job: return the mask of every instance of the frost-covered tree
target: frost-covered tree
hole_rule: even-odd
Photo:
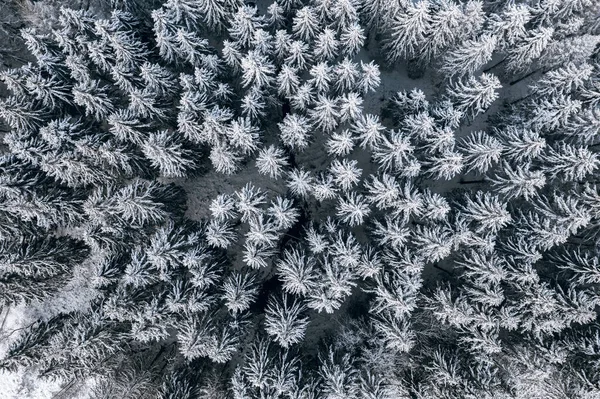
[[[256,4],[239,0],[90,0],[88,12],[58,6],[80,6],[76,0],[42,0],[25,4],[13,18],[23,15],[22,56],[7,58],[0,74],[0,113],[4,155],[0,159],[0,335],[4,350],[0,350],[1,391],[10,397],[34,394],[11,389],[14,372],[30,388],[41,379],[53,379],[62,396],[87,395],[68,381],[95,381],[94,395],[101,397],[356,399],[499,397],[598,397],[597,355],[600,349],[596,324],[600,203],[597,181],[600,134],[598,67],[599,7],[587,0],[519,2],[478,1],[278,0]],[[379,70],[382,59],[408,67]],[[408,84],[416,87],[391,94],[389,88]],[[418,362],[405,362],[408,355],[418,354]],[[299,360],[313,356],[317,367]]]
[[[403,248],[408,241],[410,234],[410,230],[403,225],[400,220],[392,218],[388,216],[384,219],[384,223],[377,221],[374,222],[374,229],[372,233],[377,238],[377,242],[384,247],[388,245],[395,249]]]
[[[244,311],[249,308],[251,304],[255,299],[258,292],[255,280],[249,273],[234,273],[223,282],[223,290],[222,297],[225,302],[228,309],[235,314]]]
[[[282,259],[277,262],[277,273],[279,278],[283,283],[283,289],[289,294],[305,296],[315,288],[317,284],[317,280],[316,262],[312,257],[296,249],[291,249],[284,252]]]
[[[266,202],[266,195],[261,189],[254,186],[250,183],[247,183],[246,185],[235,193],[236,197],[236,209],[242,214],[241,218],[242,222],[247,222],[253,217],[260,215],[264,211],[259,207]]]
[[[313,178],[308,171],[301,169],[295,168],[288,173],[287,185],[291,193],[295,196],[303,197],[307,197],[311,190],[311,186]]]
[[[259,127],[254,126],[249,118],[239,118],[232,121],[229,127],[225,132],[229,140],[229,144],[235,147],[244,154],[250,154],[256,151],[260,142]]]
[[[359,386],[358,371],[351,362],[351,357],[347,354],[342,356],[340,360],[336,360],[333,349],[329,347],[329,351],[327,355],[320,357],[320,365],[319,374],[323,381],[323,393],[329,397],[357,397]]]
[[[298,209],[293,206],[293,202],[291,200],[282,198],[281,196],[277,196],[275,201],[271,201],[271,206],[267,210],[267,214],[271,216],[274,220],[275,225],[277,229],[283,229],[285,230],[291,228],[295,224],[299,217],[299,213]]]
[[[352,160],[344,159],[340,160],[336,159],[331,163],[330,172],[336,185],[344,191],[348,191],[359,183],[362,170],[356,166],[359,164],[356,160]]]
[[[385,21],[385,19],[390,12],[394,11],[398,7],[394,3],[390,3],[386,1],[382,0],[375,0],[371,2],[367,2],[363,4],[363,10],[362,15],[365,22],[366,27],[371,31],[379,31]]]
[[[600,35],[596,34],[579,34],[571,35],[568,31],[563,33],[560,32],[556,35],[561,39],[551,41],[545,49],[536,64],[547,70],[569,63],[580,64],[594,58],[594,54],[600,41]],[[576,17],[573,24],[567,22],[563,26],[568,29],[573,27],[576,32],[578,28],[577,22],[582,20]]]
[[[314,91],[312,85],[308,82],[301,84],[296,93],[291,97],[291,103],[292,107],[299,110],[304,111],[313,103],[314,99]]]
[[[302,313],[306,307],[286,294],[285,294],[280,298],[271,298],[265,311],[265,328],[268,334],[274,337],[274,340],[283,347],[286,348],[303,340],[308,322],[307,318],[302,316]]]
[[[354,226],[362,224],[364,220],[370,213],[370,209],[367,202],[362,195],[351,192],[345,197],[341,197],[338,204],[337,210],[337,214],[341,219],[344,222],[352,226]]]
[[[234,198],[230,195],[226,194],[221,194],[211,201],[209,209],[213,218],[217,220],[224,220],[233,219],[235,216],[235,202]]]
[[[580,90],[590,78],[593,72],[593,68],[590,64],[584,63],[580,65],[569,63],[563,67],[548,72],[531,87],[533,92],[537,95],[542,96],[548,96],[556,94],[561,95],[566,95]]]
[[[499,132],[504,146],[503,155],[518,162],[525,161],[530,161],[541,155],[546,146],[546,142],[545,138],[541,137],[539,133],[534,131],[513,126],[508,126],[507,128]]]
[[[464,157],[459,153],[452,151],[446,151],[437,156],[430,157],[428,172],[436,179],[442,179],[449,180],[462,171],[464,167]]]
[[[435,119],[427,112],[418,112],[418,113],[407,115],[403,122],[403,126],[411,135],[416,137],[420,139],[423,139],[434,135],[436,129],[435,123]]]
[[[206,237],[208,244],[214,247],[218,248],[222,248],[226,249],[235,240],[236,236],[233,230],[228,222],[216,220],[212,220],[209,224],[206,229]]]
[[[158,183],[140,179],[136,179],[129,184],[117,189],[114,185],[96,188],[87,198],[83,205],[83,209],[93,223],[109,229],[114,228],[125,223],[132,227],[143,226],[149,224],[164,222],[168,214],[165,205],[161,200],[161,187]]]
[[[500,46],[502,49],[509,48],[526,35],[527,31],[526,25],[532,18],[531,8],[525,4],[519,4],[507,3],[499,13],[491,14],[489,18],[490,29],[493,34],[500,39]]]
[[[451,210],[450,206],[447,200],[441,195],[437,193],[434,193],[427,189],[428,190],[424,190],[423,197],[423,208],[421,216],[427,220],[427,219],[438,222],[441,221],[446,221],[448,215]]]
[[[216,171],[220,173],[231,174],[235,173],[239,168],[239,163],[242,158],[234,149],[225,144],[219,143],[212,147],[209,157],[212,164]]]
[[[342,31],[340,35],[340,42],[342,45],[342,51],[345,55],[352,56],[356,55],[360,50],[363,47],[366,37],[364,33],[364,29],[357,23],[353,23],[345,27]]]
[[[228,30],[229,32],[229,36],[235,40],[242,48],[246,48],[250,46],[257,30],[264,26],[264,15],[258,15],[258,10],[256,7],[248,5],[244,5],[238,8],[230,17]]]
[[[354,92],[346,93],[339,98],[340,104],[340,122],[349,122],[354,121],[360,117],[363,109],[363,105],[364,101],[362,97],[358,94]]]
[[[344,129],[339,133],[333,133],[330,138],[326,143],[327,147],[327,151],[330,155],[339,156],[344,156],[350,154],[354,148],[355,144],[354,139],[352,133],[348,129]]]
[[[365,64],[361,61],[362,74],[359,80],[359,87],[362,92],[365,93],[376,90],[379,85],[381,81],[379,67],[372,60],[369,64]]]
[[[337,55],[338,51],[339,43],[336,37],[335,31],[326,27],[321,33],[319,33],[315,39],[314,50],[314,56],[317,60],[326,61],[330,61],[334,59]]]
[[[421,45],[425,40],[425,36],[430,28],[431,18],[429,1],[425,0],[407,4],[405,7],[399,7],[393,10],[386,24],[386,30],[389,36],[384,46],[388,60],[394,62],[402,58],[410,58],[417,55]]]
[[[311,129],[311,125],[307,117],[297,114],[289,114],[284,117],[283,122],[278,124],[281,139],[284,144],[294,150],[303,150],[309,145],[309,132]]]
[[[498,78],[493,75],[484,73],[478,78],[471,76],[463,81],[458,81],[450,86],[448,90],[448,95],[458,110],[464,113],[470,113],[473,118],[478,114],[485,112],[490,105],[498,98],[497,90],[501,88],[502,86]]]
[[[533,107],[531,115],[528,122],[529,126],[536,130],[555,130],[564,127],[571,115],[577,114],[581,108],[581,101],[573,99],[569,96],[561,95],[555,95],[548,99],[545,98],[536,103]]]
[[[353,89],[356,87],[359,76],[358,65],[350,60],[349,58],[345,58],[334,66],[333,71],[336,77],[334,87],[340,92]]]
[[[427,227],[417,226],[417,229],[413,232],[412,239],[418,250],[418,253],[427,260],[435,262],[445,258],[451,254],[454,243],[452,232],[447,227],[437,226]]]
[[[42,300],[46,295],[50,295],[66,282],[65,277],[70,273],[71,267],[68,262],[80,261],[84,259],[87,251],[81,242],[64,238],[57,238],[30,237],[19,240],[5,241],[0,250],[1,265],[0,270],[0,283],[4,288],[1,300],[3,306],[19,304],[23,300],[26,304],[34,300]]]
[[[307,6],[297,10],[293,19],[293,31],[295,35],[299,38],[303,40],[310,40],[314,38],[319,28],[318,26],[319,22],[314,8]]]
[[[499,161],[503,153],[504,147],[500,141],[484,132],[480,131],[476,131],[463,141],[459,147],[465,156],[465,163],[468,169],[483,173],[487,172],[493,165]]]
[[[114,106],[108,97],[106,87],[101,85],[99,81],[95,80],[90,80],[92,81],[83,82],[79,84],[72,89],[73,97],[75,104],[79,105],[85,108],[86,115],[93,115],[96,119],[101,120],[105,118],[114,111]]]
[[[272,178],[277,178],[281,176],[284,169],[288,164],[284,154],[283,150],[272,145],[262,149],[259,153],[256,159],[256,166],[259,172],[259,173],[270,176]]]
[[[285,15],[286,9],[276,2],[273,2],[267,9],[267,15],[268,13],[267,21],[268,25],[274,28],[278,29],[284,25]]]
[[[300,70],[306,69],[311,62],[312,58],[309,53],[309,48],[308,44],[301,40],[295,40],[290,43],[287,47],[287,56],[284,61],[289,65]]]
[[[550,147],[544,160],[547,162],[547,174],[551,179],[559,176],[566,181],[571,181],[576,180],[581,181],[587,176],[593,173],[599,166],[600,161],[595,153],[586,148],[577,147],[563,143],[555,148]]]
[[[249,51],[246,55],[241,58],[240,63],[242,73],[242,82],[245,87],[253,85],[259,88],[264,86],[268,86],[272,84],[274,78],[275,68],[268,58],[256,51]]]
[[[267,105],[264,98],[265,92],[254,85],[241,99],[241,111],[242,115],[248,118],[254,122],[256,122],[260,120],[266,116],[266,111],[265,109]]]
[[[474,197],[466,197],[464,202],[461,206],[461,212],[467,221],[475,223],[477,233],[488,231],[494,233],[506,226],[513,220],[506,208],[506,204],[501,202],[498,198],[488,193],[477,192]]]
[[[325,96],[319,95],[316,101],[314,109],[309,110],[308,114],[314,126],[326,132],[330,132],[338,126],[338,120],[339,114],[337,100]]]
[[[191,158],[191,151],[182,148],[182,144],[177,142],[173,134],[165,130],[159,132],[150,134],[147,142],[143,143],[142,150],[145,157],[150,160],[153,166],[159,169],[160,173],[164,176],[169,177],[181,177],[185,176],[187,170],[192,169],[194,164]]]
[[[320,62],[311,67],[309,71],[311,78],[311,82],[314,87],[318,93],[326,92],[329,90],[332,76],[331,75],[331,68],[328,64],[324,62]]]
[[[290,97],[297,91],[299,84],[299,79],[296,70],[287,65],[283,65],[281,70],[277,78],[278,93],[286,97]]]
[[[496,37],[491,35],[483,35],[474,40],[466,40],[458,47],[447,52],[444,57],[440,71],[450,76],[457,75],[470,75],[472,74],[492,59],[492,56],[497,43]]]
[[[410,139],[400,132],[398,131],[391,131],[388,139],[387,137],[383,136],[375,146],[373,153],[373,158],[380,166],[384,171],[389,173],[402,170],[403,167],[411,157],[415,146],[411,144]]]
[[[322,173],[314,180],[311,187],[311,191],[313,195],[318,201],[322,201],[335,198],[337,194],[337,190],[334,184],[334,179],[332,175],[328,174]]]
[[[377,116],[370,114],[364,114],[352,124],[352,130],[360,141],[361,139],[360,146],[364,148],[373,148],[380,140],[385,127],[381,124],[379,119]]]
[[[554,29],[550,27],[541,27],[541,28],[529,31],[527,35],[510,47],[508,51],[506,68],[510,71],[519,72],[525,71],[542,53],[545,50],[554,34]]]
[[[453,46],[462,39],[469,34],[469,29],[467,24],[472,24],[476,22],[472,19],[469,20],[468,15],[463,11],[459,5],[452,1],[442,1],[435,4],[432,11],[430,25],[425,40],[425,44],[420,56],[423,61],[428,62],[437,57],[445,50]]]
[[[492,184],[496,187],[497,191],[503,195],[508,199],[521,197],[522,196],[528,199],[533,196],[540,189],[546,185],[546,178],[541,170],[532,170],[530,164],[528,163],[514,167],[506,163],[503,166],[500,174],[491,179]]]
[[[393,176],[384,173],[380,176],[371,175],[371,180],[365,182],[365,188],[367,191],[367,197],[371,203],[375,204],[376,207],[381,210],[391,207],[400,196],[401,194],[400,186]]]
[[[565,133],[570,137],[571,137],[579,143],[593,145],[598,144],[598,139],[600,132],[600,113],[597,108],[594,107],[585,109],[578,113],[571,116],[565,127]]]
[[[247,233],[245,234],[247,243],[259,247],[272,247],[278,238],[277,230],[277,226],[272,218],[268,218],[262,213],[248,221],[249,229]]]

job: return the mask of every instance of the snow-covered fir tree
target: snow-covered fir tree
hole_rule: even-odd
[[[420,398],[594,398],[600,396],[598,311],[600,196],[598,187],[600,130],[599,5],[592,1],[440,1],[276,0],[255,3],[238,0],[89,0],[85,6],[74,0],[5,1],[0,7],[0,35],[9,47],[0,48],[0,120],[3,143],[0,168],[0,397],[178,398],[399,399]]]

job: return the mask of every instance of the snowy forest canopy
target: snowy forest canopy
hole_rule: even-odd
[[[27,0],[1,5],[0,136],[0,398],[329,399],[590,399],[600,397],[600,4],[598,0],[285,0],[246,2],[239,0],[48,0],[32,3]]]

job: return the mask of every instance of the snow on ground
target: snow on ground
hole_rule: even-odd
[[[16,372],[10,372],[0,371],[0,399],[52,399],[55,394],[61,390],[62,381],[58,380],[54,381],[45,381],[40,379],[30,370],[21,369]]]
[[[57,296],[49,298],[43,302],[33,303],[27,306],[22,305],[11,307],[0,312],[0,360],[5,356],[10,346],[19,336],[23,329],[39,320],[47,320],[61,313],[67,313],[87,308],[97,294],[91,283],[92,262],[87,262],[75,267],[73,278],[68,282],[63,290]],[[60,392],[65,382],[60,380],[50,381],[39,379],[35,370],[22,368],[14,372],[0,371],[0,399],[58,399],[54,395]],[[83,394],[78,396],[69,396],[74,399],[87,399]]]
[[[14,372],[6,371],[0,371],[0,399],[50,399],[57,392],[61,389],[62,381],[47,382],[39,380],[34,372],[22,368]],[[0,330],[0,359],[4,357],[10,345],[18,335],[20,329],[27,326],[31,321],[27,314],[24,306],[16,306],[0,312],[1,327]]]

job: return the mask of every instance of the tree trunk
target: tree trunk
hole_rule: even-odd
[[[514,85],[538,72],[540,70],[535,70],[527,74],[516,80],[510,82],[509,84],[510,86]]]
[[[78,380],[77,378],[74,378],[67,383],[67,384],[62,387],[60,391],[54,394],[53,393],[52,399],[57,399],[61,398],[63,394],[67,392],[71,387],[73,387]]]
[[[460,184],[465,184],[463,185],[472,184],[485,183],[486,181],[486,179],[484,178],[477,180],[464,180],[462,177],[459,181]]]
[[[433,263],[433,267],[443,272],[448,274],[448,275],[452,276],[453,274],[452,272],[445,269],[439,266],[437,262],[435,263]]]
[[[6,322],[8,315],[10,311],[10,307],[8,305],[6,308],[6,312],[3,318],[2,322],[0,326],[0,331],[2,331]],[[4,311],[4,307],[3,306],[2,311]]]
[[[514,81],[510,82],[510,84],[511,86],[517,83],[538,72],[539,72],[542,74],[544,74],[553,69],[551,68],[538,68],[528,73],[522,77]]]
[[[534,94],[532,93],[529,94],[523,97],[512,101],[507,104],[512,105],[513,105],[525,100],[529,98]]]
[[[500,65],[504,63],[507,59],[506,57],[500,61],[493,65],[483,70],[484,73],[486,73],[490,71]]]

